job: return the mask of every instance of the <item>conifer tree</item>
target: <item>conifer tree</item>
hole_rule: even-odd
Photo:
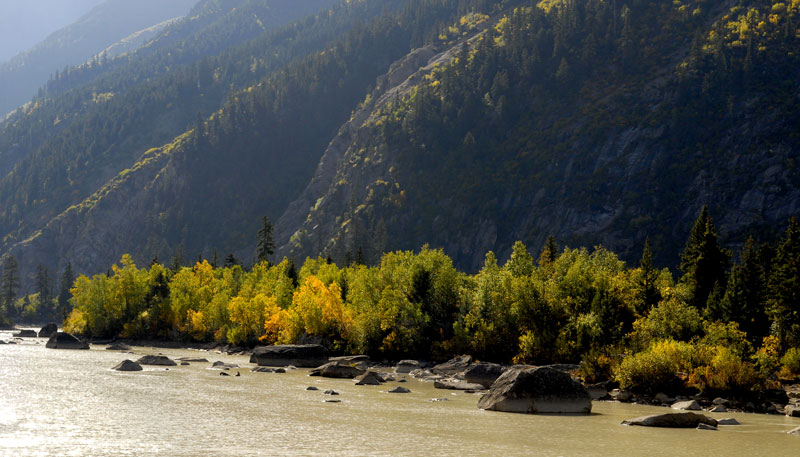
[[[2,276],[0,279],[0,303],[5,307],[7,316],[12,318],[15,317],[16,309],[14,304],[16,299],[20,281],[18,270],[18,264],[16,259],[13,255],[9,255],[3,264]]]
[[[558,257],[557,246],[554,238],[552,235],[548,237],[544,247],[541,253],[539,258],[538,263],[540,267],[545,267],[553,264]]]
[[[712,221],[708,213],[708,208],[704,206],[692,229],[685,248],[681,256],[681,263],[680,267],[683,274],[681,281],[689,287],[690,293],[689,303],[696,308],[705,312],[707,317],[713,319],[719,319],[721,312],[719,308],[719,301],[724,293],[727,277],[727,270],[730,259],[730,254],[718,244],[717,235]],[[716,287],[718,293],[713,295]]]
[[[778,337],[783,347],[800,346],[800,226],[796,218],[792,218],[783,239],[779,243],[769,281],[769,297],[767,301],[769,313],[773,320]]]
[[[42,264],[37,265],[37,272],[35,282],[35,289],[39,296],[39,303],[46,306],[49,306],[52,296],[52,288],[50,274],[47,268]]]
[[[59,313],[65,320],[70,311],[70,306],[69,299],[71,295],[70,290],[72,287],[75,280],[74,273],[70,262],[68,262],[62,274],[59,286],[59,293],[57,298]]]
[[[658,304],[661,298],[660,292],[656,284],[659,273],[652,263],[653,256],[650,245],[649,237],[647,236],[643,250],[642,257],[640,261],[641,276],[639,279],[639,297],[642,309],[637,310],[640,315],[644,315],[653,307]]]
[[[262,222],[262,226],[257,235],[257,243],[256,262],[270,262],[269,258],[275,251],[275,245],[273,237],[273,227],[267,216],[263,216]]]
[[[526,246],[521,241],[517,241],[513,246],[511,255],[505,267],[510,271],[513,276],[520,277],[529,276],[533,271],[533,258],[528,251]]]
[[[746,333],[751,342],[756,343],[761,341],[769,332],[769,323],[765,311],[766,275],[758,257],[758,253],[754,239],[750,237],[746,242],[743,248],[740,262],[733,265],[729,278],[726,291],[721,306],[723,321],[732,320],[739,323],[740,329]]]
[[[225,268],[230,268],[236,265],[240,265],[238,259],[233,255],[235,254],[231,253],[225,258],[224,265]]]

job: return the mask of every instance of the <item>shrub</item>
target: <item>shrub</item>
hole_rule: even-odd
[[[620,384],[620,388],[630,390],[635,392],[654,393],[661,391],[670,391],[681,387],[682,383],[677,374],[682,359],[686,357],[686,349],[681,347],[684,343],[672,341],[655,342],[648,350],[631,355],[622,360],[616,374],[616,379]]]
[[[617,365],[616,356],[611,353],[610,349],[602,350],[594,349],[583,356],[579,371],[580,376],[587,382],[594,383],[612,379]]]
[[[693,371],[689,381],[692,386],[704,391],[710,390],[723,391],[737,391],[750,390],[762,380],[753,364],[745,361],[731,349],[723,346],[718,346],[713,349],[714,354],[708,365],[699,367]]]
[[[677,297],[670,297],[651,310],[649,314],[644,318],[639,319],[633,324],[634,330],[631,336],[634,344],[640,348],[644,348],[654,341],[668,339],[687,341],[702,333],[703,320],[698,310]]]
[[[800,348],[795,347],[788,350],[781,359],[781,377],[788,378],[800,376]]]

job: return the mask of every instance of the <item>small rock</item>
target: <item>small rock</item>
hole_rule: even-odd
[[[15,332],[12,336],[16,338],[33,338],[37,337],[37,335],[36,331],[27,329],[25,330],[21,330],[16,333]]]
[[[469,355],[463,355],[454,358],[446,362],[437,365],[431,368],[431,372],[435,374],[451,376],[464,371],[472,364],[472,357]]]
[[[608,382],[600,382],[598,383],[590,384],[586,385],[587,390],[591,396],[592,400],[601,400],[610,398],[608,390]]]
[[[226,363],[221,361],[216,361],[211,365],[210,369],[221,370],[228,370],[236,368],[239,368],[239,365],[235,364]]]
[[[725,418],[717,421],[718,425],[741,425],[739,421],[734,418]]]
[[[170,366],[175,366],[178,364],[176,362],[163,355],[147,355],[138,359],[137,362],[142,365]]]
[[[698,430],[702,430],[717,431],[718,429],[719,428],[703,423],[699,423],[696,429]]]
[[[334,390],[330,389],[323,392],[326,395],[333,395],[331,396],[339,395],[339,393]]]
[[[305,389],[305,390],[310,391],[317,391],[320,390],[316,387],[314,386],[310,386]]]
[[[377,373],[373,371],[369,371],[356,377],[356,385],[380,385],[383,380],[381,376]]]
[[[193,363],[208,363],[209,361],[208,359],[204,358],[181,357],[181,358],[176,359],[177,361]]]
[[[126,359],[114,367],[113,366],[113,370],[120,371],[142,371],[143,369],[140,364],[130,360]]]
[[[180,365],[183,366],[188,366],[191,364],[188,362],[181,362]]]
[[[322,402],[329,403],[339,403],[342,401],[338,399],[327,399]]]
[[[717,397],[711,402],[715,405],[722,405],[726,406],[729,404],[729,400],[725,399],[726,398]]]
[[[677,402],[671,405],[672,409],[680,410],[695,411],[702,410],[699,404],[694,399],[689,401],[683,401]]]
[[[395,382],[401,383],[404,383],[408,381],[404,378],[400,379]]]
[[[791,434],[795,435],[800,436],[800,427],[798,427],[788,432],[790,434]]]
[[[105,350],[122,351],[130,351],[131,347],[123,343],[114,343],[105,348],[107,349]]]
[[[467,390],[478,391],[485,390],[485,387],[481,384],[471,383],[454,379],[446,379],[448,380],[434,381],[434,387],[438,389],[459,390]]]
[[[717,405],[710,409],[709,412],[716,413],[723,413],[728,412],[727,408],[723,405],[719,404],[721,405]]]
[[[415,360],[402,360],[395,366],[395,373],[406,374],[404,373],[409,373],[412,371],[420,368],[420,363]]]
[[[621,424],[624,425],[658,427],[671,428],[695,428],[702,423],[715,426],[719,423],[715,420],[704,415],[692,412],[684,412],[682,413],[670,413],[644,416],[624,421]]]
[[[277,373],[286,373],[286,369],[282,368],[277,368],[272,372]]]
[[[231,376],[226,372],[223,371],[218,374],[221,376]]]
[[[319,376],[331,378],[350,379],[354,378],[357,376],[364,374],[365,371],[355,366],[351,366],[345,361],[332,361],[316,368],[309,373],[309,376]]]
[[[49,338],[50,336],[58,331],[58,326],[54,323],[50,323],[42,327],[38,333],[38,337],[43,338]]]
[[[408,393],[412,392],[408,389],[403,387],[398,386],[398,387],[388,391],[388,393]]]
[[[434,398],[427,401],[430,402],[445,402],[450,400],[447,398]]]
[[[633,396],[631,392],[624,390],[615,389],[610,392],[610,396],[615,400],[619,402],[630,402],[633,400]]]
[[[785,415],[789,417],[800,417],[800,406],[793,405],[789,405],[785,407],[784,412],[785,410]]]
[[[239,374],[241,373],[237,371],[236,375],[234,376],[238,377],[242,375]]]
[[[251,372],[268,373],[273,373],[277,370],[273,368],[263,367],[255,367],[251,369]]]
[[[662,404],[671,404],[675,402],[675,399],[662,392],[658,392],[654,397],[654,400],[659,403]]]

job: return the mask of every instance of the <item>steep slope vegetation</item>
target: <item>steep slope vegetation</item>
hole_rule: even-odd
[[[365,111],[333,142],[305,196],[280,222],[281,253],[301,257],[324,252],[339,258],[361,249],[373,260],[386,248],[417,248],[422,242],[443,247],[463,269],[478,270],[488,249],[507,257],[515,239],[537,248],[551,233],[564,245],[606,245],[631,260],[638,257],[644,236],[651,235],[657,253],[678,253],[687,230],[703,203],[714,209],[725,241],[734,244],[753,233],[768,237],[773,228],[800,211],[798,81],[798,5],[770,1],[732,2],[633,2],[616,10],[613,1],[544,1],[498,19],[467,15],[441,38],[463,35],[464,24],[491,21],[488,31],[448,63],[423,69],[393,99],[365,103]],[[658,262],[672,266],[677,259],[657,256]]]
[[[0,117],[29,100],[51,75],[69,65],[77,65],[87,60],[110,45],[137,31],[147,28],[171,18],[182,16],[191,8],[196,0],[172,0],[168,2],[157,0],[142,0],[135,2],[124,0],[108,0],[93,9],[75,23],[55,32],[30,50],[15,57],[0,66],[0,85],[3,89],[0,93]]]

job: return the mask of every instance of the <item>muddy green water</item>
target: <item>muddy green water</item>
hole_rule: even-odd
[[[247,357],[188,350],[135,348],[132,354],[106,351],[104,346],[92,346],[90,351],[46,350],[43,339],[29,339],[17,345],[0,345],[0,456],[30,456],[88,455],[93,456],[152,455],[185,456],[325,455],[448,456],[647,456],[708,455],[731,456],[800,456],[800,437],[785,433],[800,424],[800,420],[778,416],[726,414],[715,417],[735,417],[744,425],[714,432],[625,427],[618,424],[624,419],[667,411],[663,408],[595,402],[592,416],[550,416],[509,414],[477,410],[477,395],[433,389],[433,385],[410,379],[404,384],[392,383],[382,386],[354,386],[352,381],[307,377],[308,370],[296,370],[283,374],[251,373]],[[166,369],[147,366],[143,372],[121,373],[110,370],[117,362],[159,352],[174,358],[186,356],[199,357],[240,364],[241,377],[223,377],[206,362]],[[411,394],[391,394],[383,392],[400,384],[412,390]],[[325,389],[334,389],[341,394],[332,398],[321,393]],[[340,399],[342,403],[323,403],[328,398]],[[321,391],[305,391],[311,385],[319,387]],[[442,402],[429,402],[434,398],[448,398]],[[9,334],[0,334],[0,339],[9,340]]]

